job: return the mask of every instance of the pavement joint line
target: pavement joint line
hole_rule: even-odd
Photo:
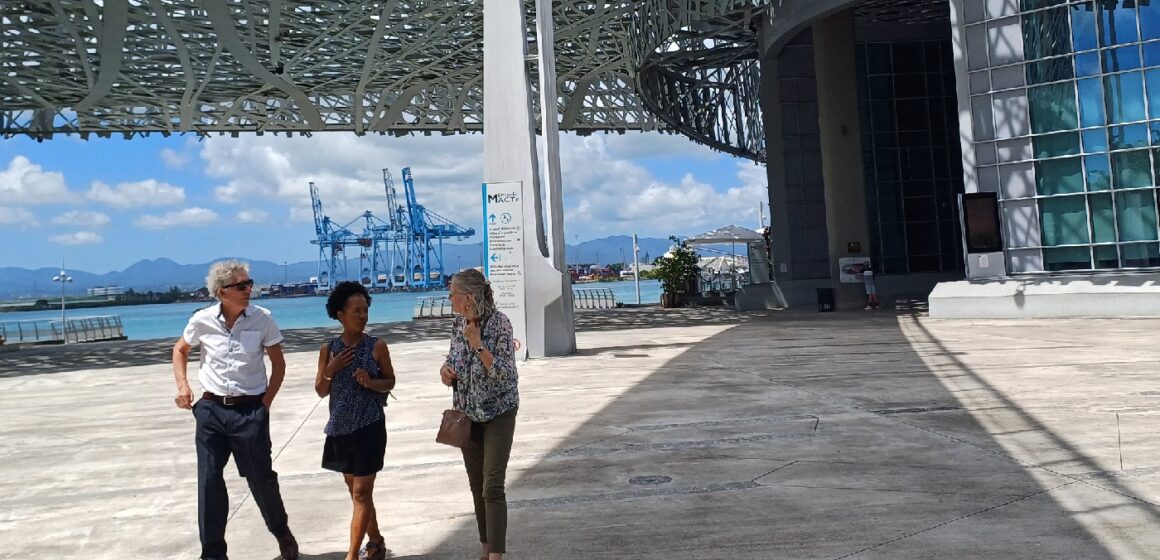
[[[775,473],[781,470],[796,464],[800,461],[798,460],[794,460],[773,469],[768,472],[754,478],[752,481],[753,482],[760,485],[765,486],[758,481]]]
[[[813,433],[791,434],[765,434],[756,436],[725,438],[709,440],[639,444],[628,444],[620,447],[582,448],[511,456],[509,461],[514,463],[533,462],[566,458],[600,455],[611,455],[621,453],[645,453],[653,451],[668,451],[684,449],[708,447],[721,444],[746,444],[783,439],[807,439],[816,437]],[[440,467],[462,465],[461,459],[387,466],[393,470],[419,470]],[[280,479],[291,480],[308,480],[332,474],[328,472],[317,472],[292,475],[280,476]]]
[[[1043,495],[1058,489],[1074,484],[1074,482],[1068,482],[1030,494],[1021,496],[1003,503],[992,506],[945,521],[915,532],[892,539],[840,556],[834,558],[833,560],[841,560],[853,556],[919,535],[954,523],[978,515],[999,509],[1018,502]]]
[[[1139,478],[1153,475],[1160,474],[1160,466],[1154,466],[1150,467],[1141,467],[1117,471],[1095,471],[1074,475],[1075,478],[1082,481],[1127,478]]]
[[[672,495],[686,495],[755,489],[764,487],[751,481],[737,481],[725,483],[717,483],[680,487],[646,489],[606,493],[565,496],[548,498],[508,501],[508,510],[552,506],[557,506],[604,501],[618,501],[628,499]]]
[[[964,407],[954,406],[940,406],[936,407],[927,407],[905,408],[889,409],[871,410],[870,413],[882,416],[886,416],[902,414],[922,414],[935,412],[962,411]]]
[[[689,428],[702,427],[725,426],[753,423],[775,423],[780,421],[801,420],[811,419],[817,421],[819,416],[813,415],[794,415],[792,416],[781,416],[759,417],[743,418],[698,422],[682,423],[660,424],[637,426],[629,426],[625,428],[630,432],[647,431],[657,431],[678,428]]]
[[[876,493],[927,495],[936,496],[988,496],[988,494],[980,492],[943,491],[863,487],[847,486],[808,485],[800,484],[762,484],[763,487],[774,488],[789,488],[815,490],[835,490]],[[1025,494],[1012,493],[1007,496],[1021,497]]]
[[[572,452],[591,447],[623,436],[631,431],[621,427],[622,432],[617,434],[612,434],[594,441],[563,450],[563,452]]]

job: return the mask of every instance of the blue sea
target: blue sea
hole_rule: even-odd
[[[149,305],[121,306],[92,309],[67,310],[68,318],[108,315],[120,315],[126,336],[133,340],[140,340],[178,337],[192,313],[207,304],[199,302]],[[301,298],[254,299],[253,303],[271,310],[280,328],[285,329],[308,328],[332,325],[337,323],[325,315],[325,297],[300,297]],[[370,310],[370,323],[381,323],[411,321],[416,301],[425,297],[446,295],[446,292],[398,292],[373,295]],[[634,281],[618,281],[575,285],[573,289],[611,289],[617,302],[633,305],[637,302]],[[60,310],[50,311],[0,313],[0,322],[32,320],[60,320]],[[641,280],[640,286],[642,304],[659,303],[661,287],[659,282],[654,280]]]

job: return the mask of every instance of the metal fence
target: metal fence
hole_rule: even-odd
[[[574,309],[608,309],[618,307],[612,289],[573,289],[573,295]]]
[[[574,309],[608,309],[617,307],[615,296],[611,289],[573,289],[573,296]],[[453,317],[451,302],[447,296],[429,296],[417,299],[413,313],[413,319],[442,318]]]
[[[117,340],[126,338],[120,316],[97,316],[66,319],[62,326],[62,321],[48,319],[0,322],[0,344],[62,343],[90,342],[106,340]]]
[[[413,314],[413,319],[440,318],[448,318],[453,316],[451,302],[447,296],[430,296],[421,298],[416,303]]]

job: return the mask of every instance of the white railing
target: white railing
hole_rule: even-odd
[[[447,296],[431,296],[419,298],[416,302],[412,319],[443,318],[448,318],[453,316],[451,302]]]
[[[98,316],[66,319],[63,325],[61,321],[48,319],[0,322],[0,344],[8,344],[66,342],[70,343],[125,339],[124,330],[119,316]]]
[[[611,289],[573,289],[573,295],[574,309],[608,309],[617,307],[617,303],[614,295]]]

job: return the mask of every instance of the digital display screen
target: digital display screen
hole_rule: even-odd
[[[967,249],[969,253],[980,253],[999,252],[1003,250],[1003,245],[997,195],[993,192],[982,192],[961,194]]]

